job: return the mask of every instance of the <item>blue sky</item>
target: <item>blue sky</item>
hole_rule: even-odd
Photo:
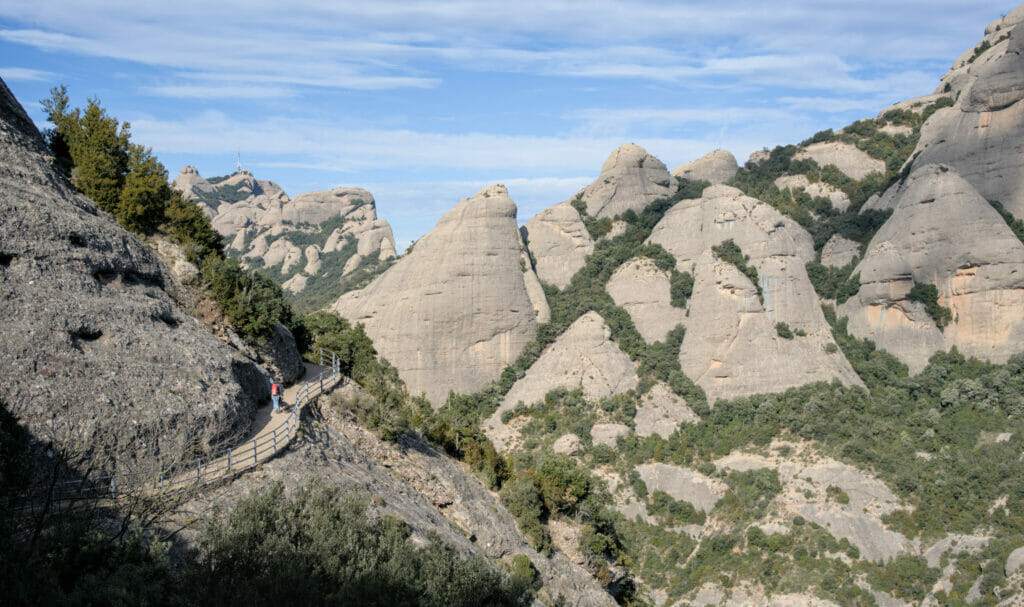
[[[991,0],[732,2],[590,2],[370,1],[123,2],[36,0],[4,0],[0,5],[0,74],[39,126],[46,121],[38,103],[55,84],[66,84],[74,106],[94,96],[114,115],[131,123],[134,140],[152,147],[173,178],[184,164],[193,164],[207,178],[233,171],[237,151],[255,176],[277,182],[291,195],[339,186],[363,186],[375,194],[379,215],[391,221],[400,249],[429,230],[456,201],[495,181],[505,183],[519,208],[520,224],[545,207],[567,199],[596,177],[605,158],[618,145],[635,141],[672,168],[719,147],[732,151],[741,163],[755,149],[799,141],[824,128],[838,128],[901,100],[932,92],[955,58],[978,42],[986,25],[1016,7]]]

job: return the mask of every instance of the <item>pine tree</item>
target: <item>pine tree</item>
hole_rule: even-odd
[[[164,210],[171,195],[167,179],[167,172],[163,165],[153,156],[150,149],[137,144],[130,144],[128,156],[128,171],[120,192],[117,213],[119,219],[124,226],[134,231],[151,232],[164,220]]]

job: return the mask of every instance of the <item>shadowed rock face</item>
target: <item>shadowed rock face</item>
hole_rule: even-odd
[[[678,167],[672,171],[672,176],[692,180],[705,180],[713,184],[723,183],[731,179],[738,172],[738,165],[734,156],[726,150],[715,150],[698,159]]]
[[[676,257],[678,270],[692,272],[695,280],[680,357],[681,369],[707,392],[709,401],[758,393],[780,391],[790,387],[837,378],[847,384],[860,385],[860,380],[841,353],[826,353],[825,346],[835,344],[803,265],[815,257],[810,236],[798,224],[761,202],[742,194],[738,189],[719,185],[706,189],[701,199],[685,200],[674,206],[652,231],[649,241],[661,245]],[[716,259],[710,248],[730,238],[750,257],[748,264],[756,267],[764,301],[759,300],[756,286],[732,264]],[[784,321],[793,330],[807,333],[788,340],[778,335],[775,325]]]
[[[626,144],[613,151],[602,167],[600,177],[581,192],[588,214],[599,218],[616,216],[628,210],[639,212],[654,200],[670,196],[678,189],[678,184],[669,174],[664,163],[649,154],[641,147],[634,144]]]
[[[1019,348],[1024,338],[1024,247],[997,213],[956,170],[931,164],[915,170],[896,200],[894,213],[874,237],[864,258],[855,271],[861,274],[861,290],[840,308],[840,313],[850,317],[849,330],[857,336],[870,338],[908,364],[914,373],[922,369],[933,352],[956,345],[963,353],[1002,363]],[[932,283],[939,289],[939,303],[951,309],[954,321],[941,333],[920,303],[905,300],[914,283]]]
[[[441,406],[450,389],[469,394],[498,376],[536,334],[535,308],[527,290],[521,265],[522,243],[516,222],[516,208],[503,185],[494,185],[480,191],[472,198],[464,199],[442,217],[437,226],[416,243],[414,250],[365,288],[342,296],[332,308],[353,322],[363,322],[379,353],[396,366],[412,394],[425,393],[435,406]]]
[[[38,439],[72,447],[72,456],[101,456],[100,467],[126,470],[172,462],[191,449],[212,447],[248,429],[254,408],[268,393],[262,371],[216,339],[202,324],[180,309],[168,293],[177,282],[155,254],[79,193],[53,169],[53,160],[34,126],[4,84],[0,83],[0,302],[0,319],[5,329],[0,345],[5,402]]]

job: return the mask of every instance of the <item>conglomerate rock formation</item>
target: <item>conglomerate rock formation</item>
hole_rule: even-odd
[[[412,394],[425,393],[436,407],[442,406],[449,390],[471,393],[497,377],[535,335],[537,313],[528,292],[521,260],[522,243],[516,222],[516,207],[504,186],[496,185],[482,189],[473,197],[462,200],[437,223],[436,227],[416,242],[414,250],[401,258],[394,266],[363,289],[345,294],[332,306],[341,316],[364,324],[378,351],[397,367]]]
[[[0,344],[6,404],[38,440],[66,454],[75,463],[99,465],[99,470],[134,471],[171,463],[221,445],[247,431],[256,405],[269,394],[264,371],[216,339],[204,325],[180,308],[169,293],[181,288],[155,253],[74,189],[54,167],[54,161],[35,127],[5,85],[0,82],[0,302],[0,320],[5,328]]]

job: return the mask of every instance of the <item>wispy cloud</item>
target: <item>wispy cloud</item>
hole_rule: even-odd
[[[947,61],[976,37],[977,24],[997,17],[1004,6],[993,1],[939,0],[892,3],[878,0],[850,3],[792,2],[755,5],[738,0],[678,2],[596,0],[585,7],[567,0],[533,3],[481,2],[457,0],[409,3],[403,0],[309,0],[281,5],[268,0],[217,2],[184,0],[171,6],[154,3],[106,2],[83,13],[73,0],[7,0],[0,8],[0,18],[33,25],[2,29],[1,40],[38,48],[175,68],[183,81],[148,88],[149,92],[177,97],[197,93],[194,80],[248,77],[268,84],[368,90],[437,86],[450,69],[530,73],[598,79],[628,79],[701,85],[711,79],[734,78],[761,85],[861,93],[895,88],[895,83],[874,77],[863,67],[880,62]],[[929,27],[909,28],[926,14]]]
[[[27,68],[15,67],[0,67],[0,78],[6,81],[52,81],[57,75],[51,72]]]
[[[266,167],[314,169],[320,171],[346,173],[361,171],[396,169],[404,171],[442,168],[446,170],[485,171],[495,176],[542,172],[550,177],[595,172],[615,147],[630,142],[619,135],[599,136],[564,134],[544,136],[484,132],[450,133],[395,129],[349,128],[327,121],[281,117],[273,117],[257,122],[238,120],[211,110],[183,120],[132,119],[133,134],[136,138],[165,153],[188,153],[198,155],[232,155],[238,149]],[[630,138],[670,165],[689,161],[721,145],[719,141],[696,138],[653,137]],[[736,153],[744,154],[760,147],[764,141],[730,140]]]
[[[235,99],[239,98],[258,99],[287,98],[296,96],[296,91],[286,88],[266,86],[262,87],[254,86],[223,86],[195,84],[185,85],[149,86],[139,89],[145,94],[163,97],[201,99]]]

